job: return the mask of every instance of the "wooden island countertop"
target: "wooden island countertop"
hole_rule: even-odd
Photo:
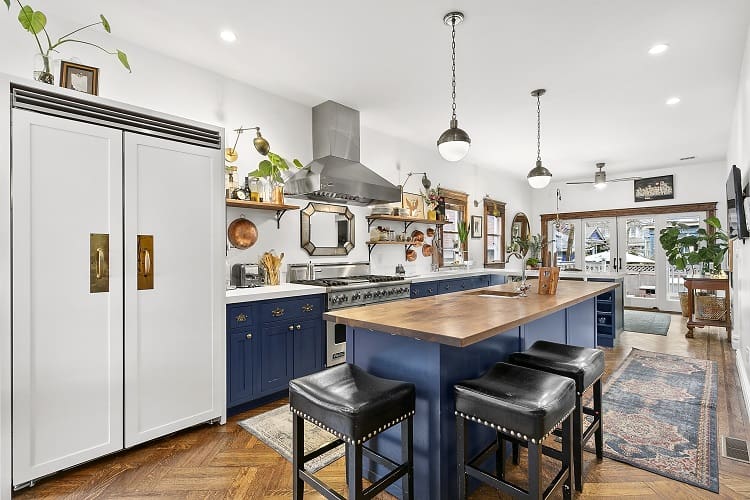
[[[536,293],[536,283],[532,282],[527,297],[503,297],[483,295],[487,291],[514,291],[514,284],[510,283],[467,291],[331,311],[324,314],[324,319],[356,328],[363,328],[458,347],[465,347],[547,315],[593,298],[617,287],[619,283],[570,281],[559,281],[556,295],[540,295]]]

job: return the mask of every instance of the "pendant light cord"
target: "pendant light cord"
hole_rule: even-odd
[[[454,16],[451,21],[452,29],[452,120],[456,120],[456,53],[456,46],[455,39],[456,33],[455,29],[456,23],[456,19]]]
[[[540,129],[541,128],[540,121],[540,97],[541,96],[537,95],[537,161],[541,161],[540,150]]]

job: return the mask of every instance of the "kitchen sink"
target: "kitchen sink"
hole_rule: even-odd
[[[521,297],[520,292],[512,291],[483,290],[476,290],[474,291],[468,292],[468,295],[475,295],[489,297],[512,298],[516,298]]]

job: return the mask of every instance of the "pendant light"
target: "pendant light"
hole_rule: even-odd
[[[546,93],[546,89],[538,89],[531,92],[531,95],[537,99],[537,158],[535,167],[527,174],[527,180],[532,188],[539,189],[546,187],[550,182],[552,175],[550,171],[542,165],[540,153],[540,97]]]
[[[464,15],[460,12],[452,12],[445,15],[443,19],[444,23],[452,28],[452,116],[449,129],[442,133],[437,142],[438,149],[441,156],[446,160],[455,162],[464,158],[469,151],[471,140],[468,134],[463,130],[459,128],[456,115],[456,77],[455,62],[456,58],[455,51],[455,27],[464,20]]]

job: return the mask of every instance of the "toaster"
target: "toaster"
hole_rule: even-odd
[[[240,288],[253,287],[263,286],[262,278],[260,274],[259,265],[255,264],[235,264],[232,266],[231,279],[231,284]]]

